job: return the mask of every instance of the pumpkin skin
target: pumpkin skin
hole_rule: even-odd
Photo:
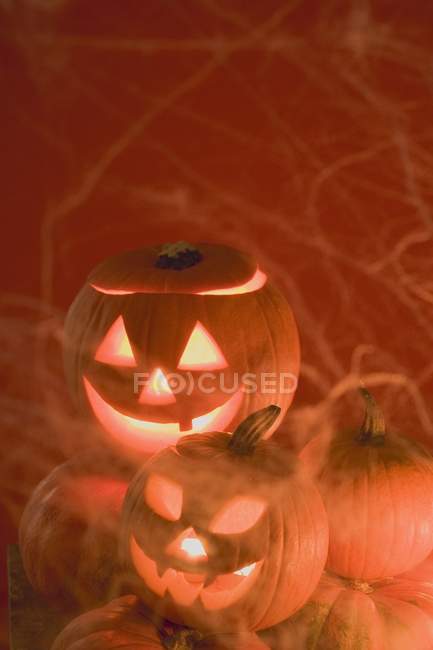
[[[118,559],[118,538],[121,506],[130,478],[130,469],[115,464],[112,459],[97,457],[91,453],[78,456],[57,467],[38,485],[26,507],[20,522],[19,539],[22,560],[28,578],[35,590],[50,599],[61,599],[81,608],[88,608],[104,602],[111,592],[116,590],[116,583],[120,570]]]
[[[410,580],[417,580],[423,582],[428,582],[433,583],[433,554],[431,554],[427,557],[428,558],[410,570],[402,574],[398,577],[404,578]]]
[[[328,513],[330,532],[329,556],[327,566],[329,570],[341,576],[369,581],[402,574],[423,561],[433,549],[433,458],[423,446],[411,439],[385,432],[383,416],[370,394],[364,391],[367,402],[366,416],[360,433],[356,436],[351,432],[336,432],[330,439],[320,436],[309,442],[300,455],[316,480]]]
[[[115,650],[120,649],[141,650],[159,650],[163,647],[156,627],[141,613],[138,601],[136,597],[129,595],[117,599],[101,608],[86,613],[73,620],[60,634],[55,641],[51,650]]]
[[[147,605],[167,619],[199,629],[219,632],[256,630],[273,625],[302,607],[316,586],[326,561],[328,542],[327,518],[317,489],[304,473],[297,458],[271,441],[256,440],[248,447],[250,433],[260,436],[266,429],[266,420],[276,407],[270,406],[248,417],[233,433],[216,432],[186,436],[173,447],[163,450],[148,460],[132,482],[125,499],[122,526],[122,548],[132,575],[130,590],[139,595]]]
[[[81,411],[98,423],[102,443],[138,462],[186,434],[214,430],[232,430],[250,412],[276,402],[281,408],[281,419],[292,401],[299,369],[299,341],[296,325],[288,303],[249,256],[228,247],[214,244],[201,244],[191,253],[191,245],[181,244],[163,248],[151,248],[125,253],[105,261],[92,272],[70,308],[65,325],[65,366],[68,383]],[[277,388],[262,386],[262,373],[270,373],[277,378]],[[217,380],[207,378],[200,387],[198,379],[211,371]],[[141,386],[134,385],[135,373],[143,373]],[[260,390],[252,390],[252,376],[259,384]],[[168,382],[173,377],[178,382],[176,391]],[[278,391],[280,377],[284,391]]]
[[[358,582],[350,583],[338,577],[324,574],[317,589],[305,607],[292,618],[261,634],[271,650],[430,650],[433,646],[433,584],[395,578],[369,584]]]
[[[142,610],[137,597],[129,595],[113,601],[102,608],[88,612],[73,620],[62,632],[55,641],[51,650],[157,650],[170,647],[179,650],[262,650],[268,647],[253,633],[240,638],[235,635],[219,635],[205,638],[196,642],[188,642],[189,636],[185,636],[185,644],[170,645],[164,646],[157,629]]]

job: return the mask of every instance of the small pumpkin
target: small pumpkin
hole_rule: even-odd
[[[120,571],[118,559],[118,538],[121,507],[130,477],[130,469],[117,464],[110,458],[95,457],[92,452],[74,457],[56,468],[38,485],[24,511],[19,527],[19,542],[24,568],[30,582],[36,591],[51,599],[61,598],[81,607],[90,607],[103,602],[116,586],[116,580]]]
[[[346,580],[338,577],[324,574],[317,589],[303,609],[294,616],[273,628],[262,633],[263,639],[272,650],[429,650],[433,647],[433,584],[396,578],[370,583]]]
[[[85,613],[72,621],[55,640],[52,650],[159,650],[171,650],[263,650],[268,647],[255,634],[249,634],[241,638],[234,635],[217,635],[207,637],[193,630],[184,628],[175,628],[161,620],[159,629],[153,624],[135,596],[128,595],[115,600],[101,608]]]
[[[316,480],[328,513],[330,534],[328,569],[342,576],[369,581],[401,574],[423,561],[433,551],[433,458],[423,446],[414,440],[386,431],[383,413],[370,393],[362,387],[361,391],[366,403],[366,413],[360,432],[355,435],[350,431],[337,431],[331,437],[319,436],[308,443],[300,455]]]
[[[281,419],[292,401],[299,369],[299,342],[297,330],[290,306],[249,255],[225,246],[214,244],[191,245],[184,242],[124,253],[104,261],[92,272],[70,308],[65,325],[65,364],[68,383],[82,411],[97,422],[105,445],[142,462],[144,457],[172,443],[185,434],[235,427],[248,413],[274,402],[281,407]]]
[[[328,544],[328,525],[322,502],[315,485],[303,474],[301,465],[295,456],[263,438],[279,415],[279,407],[272,405],[247,417],[233,433],[214,432],[183,437],[172,447],[163,450],[148,460],[132,482],[125,499],[122,526],[123,553],[134,578],[130,588],[163,617],[202,630],[224,631],[257,630],[274,624],[302,607],[317,584],[326,560]]]

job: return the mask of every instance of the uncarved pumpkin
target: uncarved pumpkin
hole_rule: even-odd
[[[249,634],[241,638],[235,635],[218,635],[206,637],[192,630],[184,629],[173,630],[162,621],[160,623],[161,634],[142,609],[136,596],[125,596],[111,602],[102,608],[84,614],[72,621],[58,637],[51,650],[161,650],[165,649],[180,650],[263,650],[268,647],[254,634]]]
[[[324,575],[317,589],[305,607],[293,617],[262,634],[264,640],[272,650],[431,650],[433,646],[433,584],[395,578],[373,583],[351,582],[334,576]]]
[[[21,520],[19,532],[20,549],[26,574],[36,591],[49,598],[56,599],[60,597],[82,607],[89,607],[104,601],[116,587],[119,569],[118,556],[118,537],[121,505],[127,489],[130,469],[118,465],[110,458],[105,458],[90,453],[77,456],[55,469],[39,484],[26,507]]]
[[[213,244],[200,244],[196,247],[181,242],[175,245],[151,248],[125,253],[104,261],[91,274],[69,310],[65,326],[65,362],[67,379],[73,394],[82,410],[97,422],[105,445],[114,446],[117,453],[126,454],[138,460],[190,433],[214,430],[232,430],[248,413],[275,402],[281,407],[280,421],[292,401],[299,369],[299,343],[296,325],[288,302],[259,269],[250,256],[225,246]]]
[[[129,488],[124,504],[122,543],[127,562],[134,578],[130,588],[163,617],[203,630],[227,631],[254,630],[264,628],[284,619],[304,604],[317,584],[326,560],[328,541],[327,519],[319,493],[313,483],[304,475],[298,459],[272,442],[261,439],[279,416],[279,407],[270,406],[247,417],[233,433],[217,432],[190,435],[152,457],[139,472]]]
[[[433,554],[430,554],[425,560],[408,571],[400,575],[400,577],[407,579],[433,583]]]
[[[146,617],[141,611],[136,597],[128,595],[115,600],[101,608],[90,611],[73,620],[61,633],[54,642],[51,650],[161,650],[163,646],[157,628]]]
[[[373,580],[401,574],[415,566],[427,557],[433,548],[433,458],[425,448],[413,440],[386,431],[383,415],[370,393],[362,388],[362,393],[366,401],[366,416],[360,432],[337,432],[330,437],[320,436],[310,442],[300,454],[316,480],[328,513],[330,529],[328,568],[339,575],[356,579]]]

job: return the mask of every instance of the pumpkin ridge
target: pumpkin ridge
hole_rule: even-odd
[[[269,610],[275,598],[280,581],[280,576],[276,576],[274,586],[268,598],[268,603],[262,615],[254,626],[258,629],[262,629],[263,623],[269,615]],[[280,510],[278,513],[279,521],[279,526],[281,530],[281,541],[278,548],[278,565],[281,565],[281,562],[285,545],[285,527],[280,525],[284,518]],[[265,562],[268,562],[268,558],[270,554],[271,538],[269,526],[268,527],[269,532],[267,542],[267,547],[265,553]],[[269,628],[269,625],[265,626]],[[275,556],[275,549],[274,554]]]

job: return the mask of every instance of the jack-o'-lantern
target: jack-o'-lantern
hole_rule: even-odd
[[[104,262],[93,271],[68,312],[65,329],[65,357],[66,373],[71,389],[86,413],[90,413],[105,437],[119,452],[141,457],[175,442],[180,437],[189,433],[226,429],[236,426],[248,413],[274,402],[280,406],[283,416],[292,400],[299,368],[299,344],[297,331],[291,310],[286,301],[249,256],[225,246],[202,244],[197,248],[181,242],[174,245],[125,253]]]
[[[322,501],[313,483],[304,475],[299,460],[273,443],[260,439],[278,418],[280,408],[272,405],[249,416],[243,421],[232,435],[222,432],[195,434],[181,438],[175,446],[164,449],[147,461],[130,486],[125,501],[121,536],[124,554],[133,576],[131,587],[151,608],[166,618],[201,629],[221,631],[238,630],[239,626],[252,630],[264,628],[284,619],[303,605],[317,584],[326,560],[328,544],[328,525]]]

